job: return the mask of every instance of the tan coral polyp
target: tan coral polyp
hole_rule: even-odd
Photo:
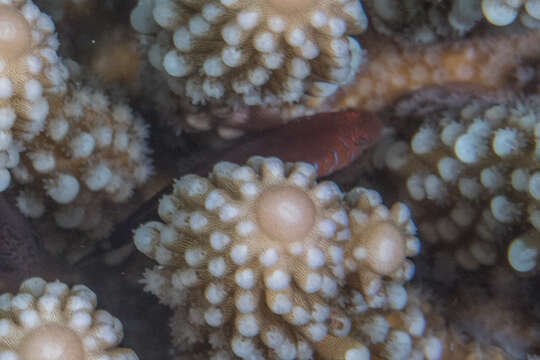
[[[33,330],[23,338],[19,352],[21,356],[20,360],[87,360],[80,337],[71,329],[65,326],[54,324],[46,324]]]
[[[306,237],[313,227],[315,220],[315,216],[316,212],[314,203],[303,190],[290,186],[279,186],[265,190],[262,195],[258,198],[255,211],[258,224],[266,235],[275,240],[288,241],[297,241]]]
[[[368,229],[370,230],[361,236],[365,236],[365,245],[368,255],[367,260],[370,267],[379,274],[384,275],[389,275],[396,271],[406,256],[406,247],[405,240],[400,232],[393,224],[382,222]]]
[[[11,59],[16,58],[28,51],[32,43],[32,36],[30,26],[24,17],[20,13],[9,6],[4,5],[0,5],[0,59]]]
[[[314,8],[317,2],[312,0],[268,0],[267,2],[275,9],[279,11],[280,14],[286,15],[291,12],[304,11]]]

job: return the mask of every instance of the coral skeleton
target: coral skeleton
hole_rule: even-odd
[[[117,347],[123,339],[123,329],[120,321],[104,310],[96,310],[97,300],[96,294],[84,285],[69,286],[59,281],[48,283],[40,278],[30,278],[23,282],[18,293],[14,295],[9,293],[0,295],[0,358],[8,360],[96,360],[100,359],[121,360],[138,360],[137,355],[130,349]]]
[[[538,139],[540,126],[539,97],[530,97],[519,101],[496,104],[487,104],[483,101],[473,102],[461,110],[448,111],[429,117],[411,139],[410,144],[400,140],[385,146],[384,162],[390,169],[397,172],[404,178],[413,209],[415,203],[428,209],[423,216],[421,209],[415,214],[423,240],[452,248],[459,263],[467,269],[475,269],[482,265],[494,265],[499,252],[498,248],[509,246],[505,239],[514,239],[508,253],[508,261],[517,271],[529,271],[535,268],[538,251],[538,234],[540,230],[539,190],[540,178],[538,171],[539,148]]]
[[[138,228],[134,236],[135,245],[140,251],[157,261],[159,265],[145,273],[145,288],[159,297],[161,301],[175,309],[171,324],[175,344],[183,351],[191,351],[195,343],[208,342],[212,348],[208,354],[213,359],[228,359],[234,356],[247,359],[279,358],[286,359],[368,359],[370,354],[386,359],[405,358],[415,353],[420,358],[436,359],[441,355],[427,357],[422,312],[406,307],[407,294],[402,284],[412,277],[415,269],[407,258],[419,252],[419,241],[413,234],[415,228],[404,205],[400,203],[389,209],[382,205],[378,193],[358,188],[349,197],[352,210],[348,211],[340,189],[332,182],[315,183],[316,169],[305,163],[284,164],[277,158],[252,157],[245,166],[224,162],[216,164],[208,179],[188,174],[175,183],[173,193],[161,199],[158,212],[163,222],[149,222]]]
[[[171,89],[179,95],[187,97],[195,104],[210,102],[256,105],[279,105],[285,103],[298,103],[304,97],[324,98],[334,93],[341,84],[351,81],[364,56],[360,46],[350,35],[362,32],[367,26],[367,19],[359,1],[324,1],[302,0],[286,1],[266,0],[248,1],[244,0],[228,1],[141,0],[131,15],[132,25],[141,32],[155,31],[158,25],[167,35],[164,44],[161,40],[149,50],[150,62],[170,75]]]

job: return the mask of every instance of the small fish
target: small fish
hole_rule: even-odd
[[[316,166],[320,177],[328,176],[334,172],[343,168],[353,161],[380,136],[381,124],[376,115],[363,111],[343,111],[331,113],[324,113],[297,119],[277,128],[265,131],[252,139],[233,148],[220,156],[219,161],[229,161],[243,164],[250,156],[258,155],[266,157],[271,156],[277,157],[286,162],[292,162],[301,161],[310,163]]]

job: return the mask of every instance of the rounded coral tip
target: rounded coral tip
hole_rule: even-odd
[[[40,327],[34,330],[24,337],[20,347],[21,360],[85,360],[86,356],[81,339],[73,330],[65,326],[54,324],[49,324]]]
[[[516,238],[511,242],[508,248],[507,255],[508,260],[513,269],[520,272],[527,272],[533,270],[537,265],[537,261],[540,250],[540,237],[537,232],[532,231]]]
[[[299,240],[304,238],[311,230],[315,221],[315,207],[312,201],[303,190],[286,186],[267,189],[260,197],[257,202],[256,211],[257,220],[265,234],[274,239],[283,240]]]
[[[24,17],[10,6],[0,5],[0,58],[15,58],[26,52],[30,48],[32,39],[31,30],[28,23]]]
[[[392,224],[383,222],[368,229],[365,235],[367,254],[367,261],[371,268],[376,272],[383,275],[389,275],[396,271],[406,257],[406,244],[398,228]]]

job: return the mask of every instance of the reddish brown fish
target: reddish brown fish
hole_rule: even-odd
[[[377,117],[372,113],[360,111],[344,111],[332,113],[324,113],[295,120],[281,127],[266,131],[252,139],[224,153],[217,161],[230,161],[243,164],[250,156],[258,155],[267,157],[274,156],[288,162],[302,161],[314,164],[317,168],[319,177],[326,176],[346,166],[355,159],[379,137],[381,129],[381,124]]]

